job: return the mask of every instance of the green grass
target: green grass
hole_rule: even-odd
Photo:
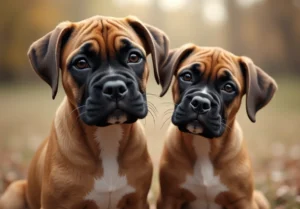
[[[297,193],[293,191],[294,187],[300,190],[299,180],[294,173],[299,173],[300,169],[300,156],[297,158],[297,150],[300,154],[299,142],[300,130],[299,126],[300,118],[300,102],[299,85],[300,78],[296,77],[278,77],[277,81],[279,86],[279,90],[270,104],[257,114],[257,121],[254,125],[247,117],[244,103],[242,104],[241,109],[238,115],[238,119],[242,127],[252,160],[254,165],[257,187],[261,189],[266,193],[274,208],[282,205],[286,208],[291,209],[300,207],[295,198]],[[12,170],[17,170],[19,176],[24,176],[29,162],[36,148],[47,135],[56,109],[64,96],[62,87],[60,87],[58,96],[54,102],[51,98],[51,90],[46,84],[39,82],[30,84],[13,83],[5,86],[0,86],[1,106],[0,129],[1,136],[0,141],[0,177]],[[169,92],[166,97],[160,98],[149,95],[148,100],[152,102],[157,108],[159,113],[155,118],[155,124],[150,114],[143,122],[146,127],[149,149],[155,165],[157,167],[163,143],[163,137],[168,126],[170,114],[164,115],[165,110],[174,108],[171,104],[165,104],[171,101],[171,96]],[[160,88],[151,80],[148,88],[148,92],[158,95]],[[158,191],[157,170],[154,176],[152,194],[154,199]],[[277,193],[284,191],[284,186],[288,186],[288,192],[282,196],[278,197]],[[278,181],[276,175],[281,176]],[[167,121],[163,127],[164,121]],[[293,157],[290,153],[294,153]]]

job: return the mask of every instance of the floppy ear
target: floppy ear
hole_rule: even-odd
[[[128,16],[126,19],[129,24],[143,41],[145,45],[147,54],[151,53],[154,71],[154,73],[157,84],[160,84],[159,74],[158,72],[167,57],[169,49],[169,40],[167,36],[164,32],[159,29],[149,25],[143,23],[137,18],[133,16]]]
[[[36,73],[47,83],[49,84],[52,89],[52,98],[54,99],[57,93],[59,79],[60,57],[62,46],[66,39],[67,34],[70,34],[72,27],[71,23],[64,22],[58,25],[55,29],[33,43],[30,47],[28,52],[28,56],[31,64]]]
[[[274,79],[272,78],[260,68],[256,66],[250,58],[243,56],[239,58],[239,62],[242,69],[245,77],[246,89],[246,106],[248,117],[253,122],[257,121],[255,117],[257,112],[262,108],[269,103],[278,87]]]
[[[194,50],[196,46],[193,44],[186,44],[181,47],[176,49],[170,50],[167,60],[165,61],[163,66],[161,67],[159,71],[160,83],[162,87],[162,91],[160,95],[161,97],[165,95],[169,88],[172,80],[173,75],[177,72],[176,71],[180,65]]]

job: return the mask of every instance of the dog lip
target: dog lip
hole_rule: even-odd
[[[191,122],[186,125],[186,129],[191,133],[195,134],[199,134],[203,133],[204,127],[203,129],[203,125],[202,125],[199,120],[195,120]]]
[[[108,117],[107,122],[110,124],[121,124],[127,121],[128,117],[126,113],[120,109],[118,108],[116,108]]]
[[[119,108],[117,108],[114,110],[113,111],[110,115],[119,116],[125,113],[124,112],[124,111]]]

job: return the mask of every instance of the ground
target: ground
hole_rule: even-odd
[[[299,141],[300,131],[299,123],[300,119],[299,77],[278,77],[277,80],[279,86],[279,90],[270,104],[258,113],[257,118],[257,122],[253,124],[247,117],[244,104],[242,104],[238,117],[245,135],[254,168],[256,187],[264,192],[271,203],[273,208],[279,209],[284,208],[289,209],[300,208],[300,145]],[[51,123],[56,109],[64,96],[63,88],[60,87],[58,96],[54,102],[51,98],[51,90],[47,85],[41,82],[29,84],[14,83],[0,87],[1,104],[0,131],[1,135],[0,142],[0,194],[6,183],[12,179],[21,178],[25,177],[30,160],[34,152],[43,139],[49,132]],[[154,120],[150,113],[146,119],[142,121],[145,125],[148,138],[149,149],[156,168],[158,163],[162,147],[164,134],[170,122],[171,111],[165,111],[173,108],[171,101],[170,93],[162,99],[151,94],[159,95],[160,88],[151,80],[148,90],[148,100],[156,106],[158,113],[154,114]],[[158,189],[157,170],[155,170],[152,188],[150,194],[150,200],[153,202],[157,194]]]

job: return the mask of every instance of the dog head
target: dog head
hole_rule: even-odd
[[[211,138],[220,137],[224,132],[226,126],[230,126],[236,115],[241,103],[242,98],[246,93],[246,106],[248,117],[254,123],[256,112],[268,104],[277,89],[277,85],[275,81],[261,69],[254,64],[252,60],[246,57],[233,55],[233,54],[220,48],[206,47],[199,47],[192,44],[186,44],[180,48],[170,51],[169,56],[164,65],[160,71],[160,80],[162,87],[161,97],[166,93],[174,75],[175,79],[173,86],[173,99],[175,104],[175,108],[172,117],[172,121],[181,131],[201,135],[207,138]]]
[[[168,38],[163,32],[156,28],[145,24],[136,18],[131,16],[124,18],[117,18],[97,16],[76,23],[70,22],[64,22],[60,24],[52,31],[32,44],[29,50],[28,54],[32,67],[41,78],[51,86],[53,99],[55,98],[58,88],[60,69],[62,76],[62,83],[67,96],[71,104],[78,109],[78,112],[82,121],[89,125],[104,126],[117,123],[134,123],[137,119],[146,117],[148,111],[146,99],[146,84],[148,79],[149,71],[146,61],[146,56],[151,53],[156,81],[159,82],[158,75],[158,69],[164,61],[168,53]]]

